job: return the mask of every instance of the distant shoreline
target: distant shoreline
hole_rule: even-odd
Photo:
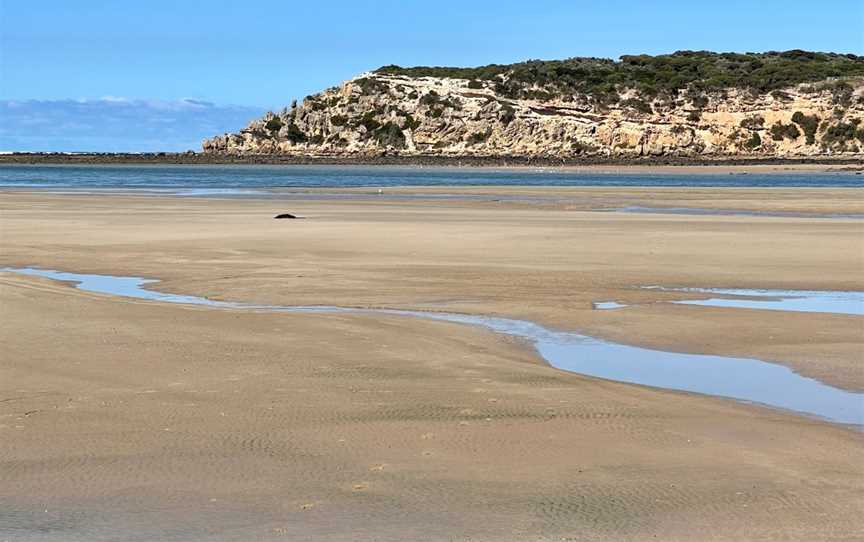
[[[771,172],[810,171],[819,170],[859,172],[864,170],[864,157],[800,157],[790,158],[740,157],[645,157],[623,158],[592,157],[560,158],[553,157],[447,156],[297,156],[264,154],[256,155],[238,155],[199,153],[87,153],[75,154],[53,153],[14,153],[0,155],[0,165],[143,165],[147,164],[182,165],[283,165],[406,166],[480,168],[559,168],[565,170],[602,170],[608,168],[662,172],[675,170],[689,172],[702,170]]]

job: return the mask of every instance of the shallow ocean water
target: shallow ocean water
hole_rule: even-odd
[[[243,195],[229,189],[248,190],[291,187],[298,188],[323,188],[415,186],[614,186],[631,187],[656,186],[679,187],[864,187],[864,176],[838,172],[778,173],[765,174],[691,173],[649,173],[569,171],[546,168],[482,169],[447,167],[356,166],[196,165],[1,165],[0,170],[0,187],[67,189],[81,188],[98,189],[158,189],[205,195]]]
[[[146,287],[159,281],[151,279],[72,273],[31,268],[5,268],[1,271],[73,282],[77,288],[90,292],[162,302],[205,306],[222,309],[301,313],[341,313],[374,314],[423,318],[484,327],[498,333],[519,337],[532,343],[543,358],[554,367],[590,376],[630,383],[724,397],[793,411],[844,424],[864,425],[864,394],[846,391],[800,375],[785,366],[753,359],[667,352],[609,342],[572,332],[555,331],[529,321],[477,315],[392,309],[376,309],[324,306],[293,306],[261,305],[209,300],[201,297],[163,293]]]

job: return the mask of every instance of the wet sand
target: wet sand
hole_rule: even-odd
[[[158,305],[89,294],[52,281],[3,274],[0,278],[0,337],[5,351],[0,381],[0,538],[34,540],[166,539],[492,540],[631,539],[854,539],[863,527],[862,435],[849,428],[731,401],[602,381],[551,369],[526,346],[483,330],[454,324],[382,316],[261,314]],[[840,388],[864,390],[861,317],[660,304],[596,312],[591,301],[649,302],[683,294],[633,289],[633,285],[863,290],[862,221],[832,219],[602,214],[563,208],[460,202],[274,201],[7,193],[0,197],[0,264],[162,278],[159,289],[220,299],[275,304],[381,306],[511,316],[646,347],[774,360]],[[855,191],[769,190],[748,204],[764,209],[809,193],[819,208],[846,209],[861,205]],[[301,213],[307,220],[273,221],[273,213]],[[664,199],[688,199],[690,190],[664,192]],[[748,191],[723,190],[716,196],[744,199]],[[607,190],[600,197],[619,202],[624,191]]]
[[[449,205],[483,206],[497,208],[526,208],[575,211],[622,211],[632,208],[655,210],[694,210],[693,214],[716,213],[722,215],[727,212],[799,215],[804,218],[833,217],[841,218],[845,215],[864,216],[864,197],[860,188],[798,188],[790,189],[768,188],[674,188],[660,187],[638,188],[560,187],[496,187],[492,186],[450,187],[388,187],[380,190],[375,187],[326,189],[322,188],[290,189],[273,189],[271,196],[288,199],[343,198],[348,195],[364,199],[374,198],[378,203],[396,203],[400,205],[435,203],[426,200],[443,200]]]

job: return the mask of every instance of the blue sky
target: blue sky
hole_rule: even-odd
[[[796,48],[864,54],[864,4],[861,0],[709,1],[476,1],[266,1],[190,0],[131,2],[92,0],[66,1],[0,0],[0,101],[101,101],[105,96],[135,101],[146,110],[146,104],[191,100],[211,102],[210,116],[226,108],[226,121],[219,130],[237,129],[235,105],[245,106],[250,114],[284,105],[362,72],[383,65],[472,65],[513,62],[533,58],[563,58],[571,56],[617,57],[623,54],[664,53],[682,49],[704,49],[722,51],[764,51]],[[0,132],[0,150],[13,144]]]
[[[171,100],[131,99],[116,97],[105,97],[98,99],[55,100],[0,100],[0,150],[41,151],[95,151],[106,152],[199,150],[202,138],[238,129],[264,112],[263,108],[246,106],[222,105],[190,99]]]

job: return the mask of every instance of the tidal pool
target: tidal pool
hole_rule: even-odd
[[[787,311],[808,312],[819,312],[858,315],[864,315],[864,292],[854,291],[821,291],[729,288],[680,288],[648,287],[659,290],[701,293],[723,296],[700,299],[677,300],[670,302],[678,304]]]
[[[628,305],[613,301],[599,301],[597,302],[593,302],[592,305],[593,308],[599,310],[609,310],[613,309],[624,308],[628,306]]]
[[[864,214],[860,213],[806,213],[790,211],[770,211],[712,208],[686,207],[653,207],[632,205],[612,210],[623,213],[701,215],[738,216],[804,218],[826,218],[849,219],[859,219],[864,218]]]
[[[532,343],[543,358],[553,367],[590,376],[630,383],[724,397],[790,410],[843,424],[864,425],[864,394],[842,390],[797,374],[785,366],[753,359],[667,352],[609,342],[572,332],[555,331],[529,321],[496,317],[452,313],[325,306],[293,306],[263,305],[209,300],[201,297],[163,293],[145,287],[159,281],[145,278],[72,273],[32,268],[2,268],[1,271],[71,282],[79,289],[91,292],[160,302],[207,306],[219,309],[233,309],[276,312],[379,314],[430,319],[484,327],[498,333],[519,337]]]

